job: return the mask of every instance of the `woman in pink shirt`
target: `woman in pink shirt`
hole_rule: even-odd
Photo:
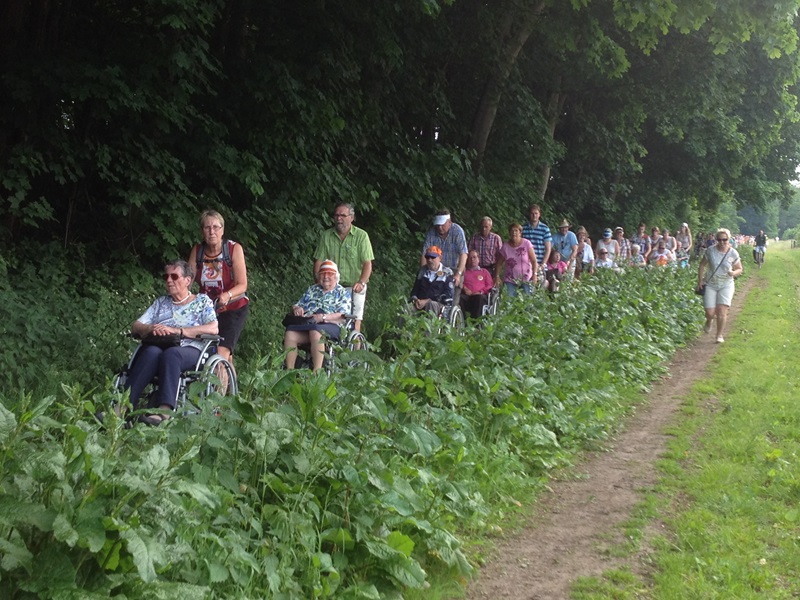
[[[528,294],[533,294],[533,287],[536,283],[537,261],[533,247],[530,241],[522,237],[522,226],[514,222],[509,228],[509,240],[504,243],[497,255],[497,269],[498,279],[502,272],[502,279],[505,284],[505,291],[509,297],[516,296],[519,287]]]
[[[488,270],[480,267],[480,258],[477,250],[473,250],[468,253],[467,266],[464,275],[464,280],[460,298],[460,303],[462,310],[473,318],[477,319],[482,315],[483,307],[488,303],[488,295],[493,286],[493,282],[492,277]]]

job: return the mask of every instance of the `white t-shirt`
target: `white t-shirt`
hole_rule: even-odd
[[[740,261],[740,257],[736,249],[730,248],[727,252],[721,252],[716,245],[706,249],[705,257],[708,263],[704,275],[706,283],[719,288],[723,287],[734,281],[733,278],[729,273],[733,269],[733,265]]]

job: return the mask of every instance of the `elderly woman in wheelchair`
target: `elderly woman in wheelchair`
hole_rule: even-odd
[[[164,267],[164,277],[167,294],[158,298],[131,326],[132,334],[143,341],[137,350],[125,378],[123,388],[130,390],[130,403],[136,410],[143,390],[157,377],[158,387],[150,408],[157,408],[163,411],[174,411],[177,405],[181,376],[184,371],[195,368],[201,356],[201,351],[205,351],[208,344],[205,340],[195,339],[202,335],[215,335],[218,331],[217,318],[213,303],[206,294],[192,294],[190,290],[193,274],[189,264],[182,260],[173,260]],[[140,421],[150,425],[157,425],[170,417],[167,412],[140,416]]]
[[[339,340],[341,335],[340,325],[345,323],[351,310],[351,299],[349,291],[339,284],[339,273],[337,265],[332,261],[323,261],[318,271],[319,283],[310,286],[305,293],[292,308],[291,312],[283,321],[285,328],[284,347],[287,352],[285,365],[287,369],[294,369],[298,358],[298,347],[310,346],[312,369],[315,372],[322,368],[326,354],[325,339]]]

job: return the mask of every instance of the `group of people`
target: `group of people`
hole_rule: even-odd
[[[240,244],[224,238],[224,219],[220,213],[211,210],[201,213],[200,228],[203,241],[193,247],[187,260],[172,260],[164,266],[165,295],[160,297],[131,325],[131,333],[143,341],[129,372],[124,386],[129,390],[131,406],[136,410],[141,394],[156,375],[159,381],[157,396],[150,407],[159,411],[139,416],[139,420],[150,425],[157,425],[169,418],[176,407],[180,375],[183,371],[195,368],[204,344],[197,337],[206,334],[221,336],[217,352],[233,365],[233,354],[249,312],[249,300],[247,296],[247,272],[244,253]],[[200,289],[195,293],[191,289],[195,281]]]
[[[684,222],[675,236],[654,226],[649,235],[643,223],[629,240],[621,227],[605,230],[593,249],[587,230],[581,226],[574,233],[565,218],[553,233],[541,219],[541,207],[532,204],[525,224],[511,223],[506,241],[494,231],[491,217],[482,218],[479,231],[468,239],[462,227],[453,221],[448,210],[438,210],[423,242],[419,269],[409,299],[409,310],[440,313],[445,304],[457,302],[470,317],[479,318],[492,290],[503,285],[506,295],[531,294],[538,285],[555,293],[565,275],[579,278],[598,269],[631,266],[686,264],[694,243],[689,226]],[[179,374],[196,365],[202,344],[195,339],[200,334],[219,334],[219,354],[233,365],[233,354],[248,315],[247,270],[242,245],[224,237],[225,221],[220,213],[210,210],[201,213],[200,226],[203,241],[193,247],[187,260],[173,260],[164,267],[166,295],[157,299],[132,325],[132,332],[144,341],[126,382],[134,408],[144,388],[157,375],[160,383],[155,407],[163,411],[142,417],[147,424],[159,424],[175,409]],[[295,368],[298,346],[309,346],[314,371],[323,367],[323,337],[338,339],[344,318],[353,315],[355,328],[360,330],[374,254],[368,233],[354,224],[355,210],[350,203],[338,203],[333,210],[334,227],[324,231],[314,252],[313,275],[315,281],[292,307],[285,320],[286,368]],[[713,246],[704,246],[699,268],[698,287],[703,284],[708,332],[716,318],[717,341],[723,341],[722,333],[733,292],[733,279],[743,271],[739,255],[730,245],[730,232],[719,229]],[[199,292],[190,291],[196,281]]]
[[[148,425],[158,425],[175,410],[181,373],[196,366],[203,344],[196,336],[211,334],[220,336],[217,352],[233,366],[233,353],[249,313],[247,269],[244,253],[240,244],[224,237],[224,219],[218,211],[208,210],[200,215],[200,228],[203,241],[193,247],[187,260],[172,260],[164,268],[166,295],[159,297],[132,325],[131,332],[143,341],[125,381],[132,407],[137,409],[142,391],[157,375],[159,383],[156,398],[148,408],[159,409],[138,418]],[[284,341],[287,368],[294,368],[299,345],[309,345],[314,370],[321,368],[323,361],[322,337],[339,338],[341,324],[346,316],[355,316],[355,329],[361,328],[368,281],[372,272],[373,251],[368,233],[353,225],[355,211],[350,203],[340,203],[333,212],[334,226],[323,233],[314,254],[313,273],[315,281],[290,310]],[[198,293],[190,291],[194,282],[198,284]]]

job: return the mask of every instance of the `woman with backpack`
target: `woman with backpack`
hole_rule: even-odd
[[[214,302],[219,324],[219,334],[224,339],[220,342],[218,353],[233,365],[232,356],[249,312],[249,300],[247,296],[247,272],[244,253],[241,245],[231,240],[224,239],[224,219],[218,211],[206,210],[200,215],[200,226],[204,241],[193,247],[187,262],[194,267],[194,279],[200,285],[200,292],[209,296]]]

